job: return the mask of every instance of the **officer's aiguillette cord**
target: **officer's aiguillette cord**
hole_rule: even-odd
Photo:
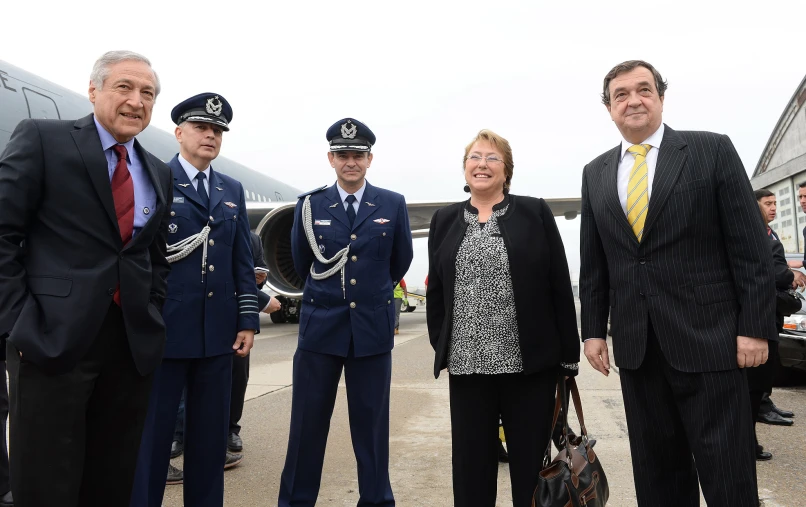
[[[202,281],[206,270],[207,248],[207,239],[211,229],[208,223],[200,232],[188,237],[181,241],[171,245],[167,245],[167,251],[169,255],[167,259],[169,263],[173,263],[186,257],[201,244],[203,246],[201,270],[202,276]]]
[[[326,265],[336,262],[334,266],[322,273],[315,273],[313,263],[310,270],[311,277],[316,280],[321,280],[331,276],[340,270],[341,272],[341,280],[343,296],[346,300],[346,295],[344,279],[344,267],[347,262],[350,248],[349,244],[344,248],[339,251],[330,259],[326,259],[321,253],[317,244],[313,228],[310,200],[310,195],[305,197],[302,211],[304,228],[309,244],[317,260]]]

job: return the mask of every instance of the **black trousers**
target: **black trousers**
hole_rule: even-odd
[[[726,371],[687,373],[673,369],[665,359],[650,325],[646,355],[640,367],[635,370],[620,369],[620,375],[628,428],[638,507],[696,507],[700,506],[698,479],[708,506],[757,507],[755,452],[746,373],[738,368]]]
[[[249,375],[250,356],[242,357],[234,355],[233,362],[232,383],[230,408],[229,433],[239,434],[242,427],[238,424],[242,416]]]
[[[0,438],[0,448],[0,497],[10,490],[9,466],[8,451],[5,436],[6,434],[7,420],[9,413],[9,400],[6,379],[6,361],[0,361],[0,375],[2,378],[2,389],[0,389]]]
[[[520,374],[474,375],[449,375],[452,440],[452,455],[454,507],[492,507],[496,506],[498,463],[498,421],[500,416],[506,436],[514,507],[530,507],[545,452],[550,440],[557,379],[557,372],[553,370],[529,375]]]
[[[64,374],[50,375],[22,357],[10,342],[6,345],[10,385],[10,447],[11,487],[16,507],[128,507],[140,441],[147,409],[152,376],[143,377],[137,372],[128,344],[120,308],[112,304],[92,346],[74,369]]]

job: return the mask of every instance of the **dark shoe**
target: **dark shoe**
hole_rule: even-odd
[[[771,459],[772,459],[772,454],[770,452],[764,451],[763,446],[757,444],[756,449],[756,460],[759,461],[767,461]]]
[[[776,412],[772,411],[767,412],[759,413],[757,419],[758,422],[766,424],[775,425],[790,426],[794,424],[793,420],[784,418]]]
[[[166,485],[177,485],[183,483],[183,471],[177,468],[170,464],[167,473]]]
[[[170,458],[173,459],[183,454],[183,443],[182,443],[178,441],[173,441],[171,447]]]
[[[498,450],[498,461],[501,463],[508,463],[509,461],[508,457],[508,453],[505,449],[502,442],[501,442],[499,438],[498,443],[499,443]]]
[[[785,418],[790,418],[794,417],[795,413],[787,410],[779,409],[781,408],[777,407],[770,399],[771,410],[781,416]]]
[[[232,468],[236,466],[241,462],[243,458],[243,454],[237,454],[227,451],[224,466],[224,470]]]
[[[0,497],[0,507],[13,507],[14,505],[11,490]]]
[[[243,445],[241,437],[236,433],[230,433],[228,437],[227,447],[228,451],[235,453],[240,453],[243,449]]]

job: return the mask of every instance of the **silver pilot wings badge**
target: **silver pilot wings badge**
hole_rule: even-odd
[[[219,117],[222,111],[223,105],[218,96],[208,99],[206,103],[206,111],[210,114],[212,114]]]

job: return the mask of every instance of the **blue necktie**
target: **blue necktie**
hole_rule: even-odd
[[[351,226],[352,227],[354,223],[356,217],[356,213],[353,204],[356,200],[355,195],[348,195],[345,199],[347,206],[346,212]]]
[[[194,179],[198,180],[197,185],[197,191],[201,199],[203,205],[205,209],[209,211],[209,197],[204,184],[206,177],[205,173],[199,172]]]

